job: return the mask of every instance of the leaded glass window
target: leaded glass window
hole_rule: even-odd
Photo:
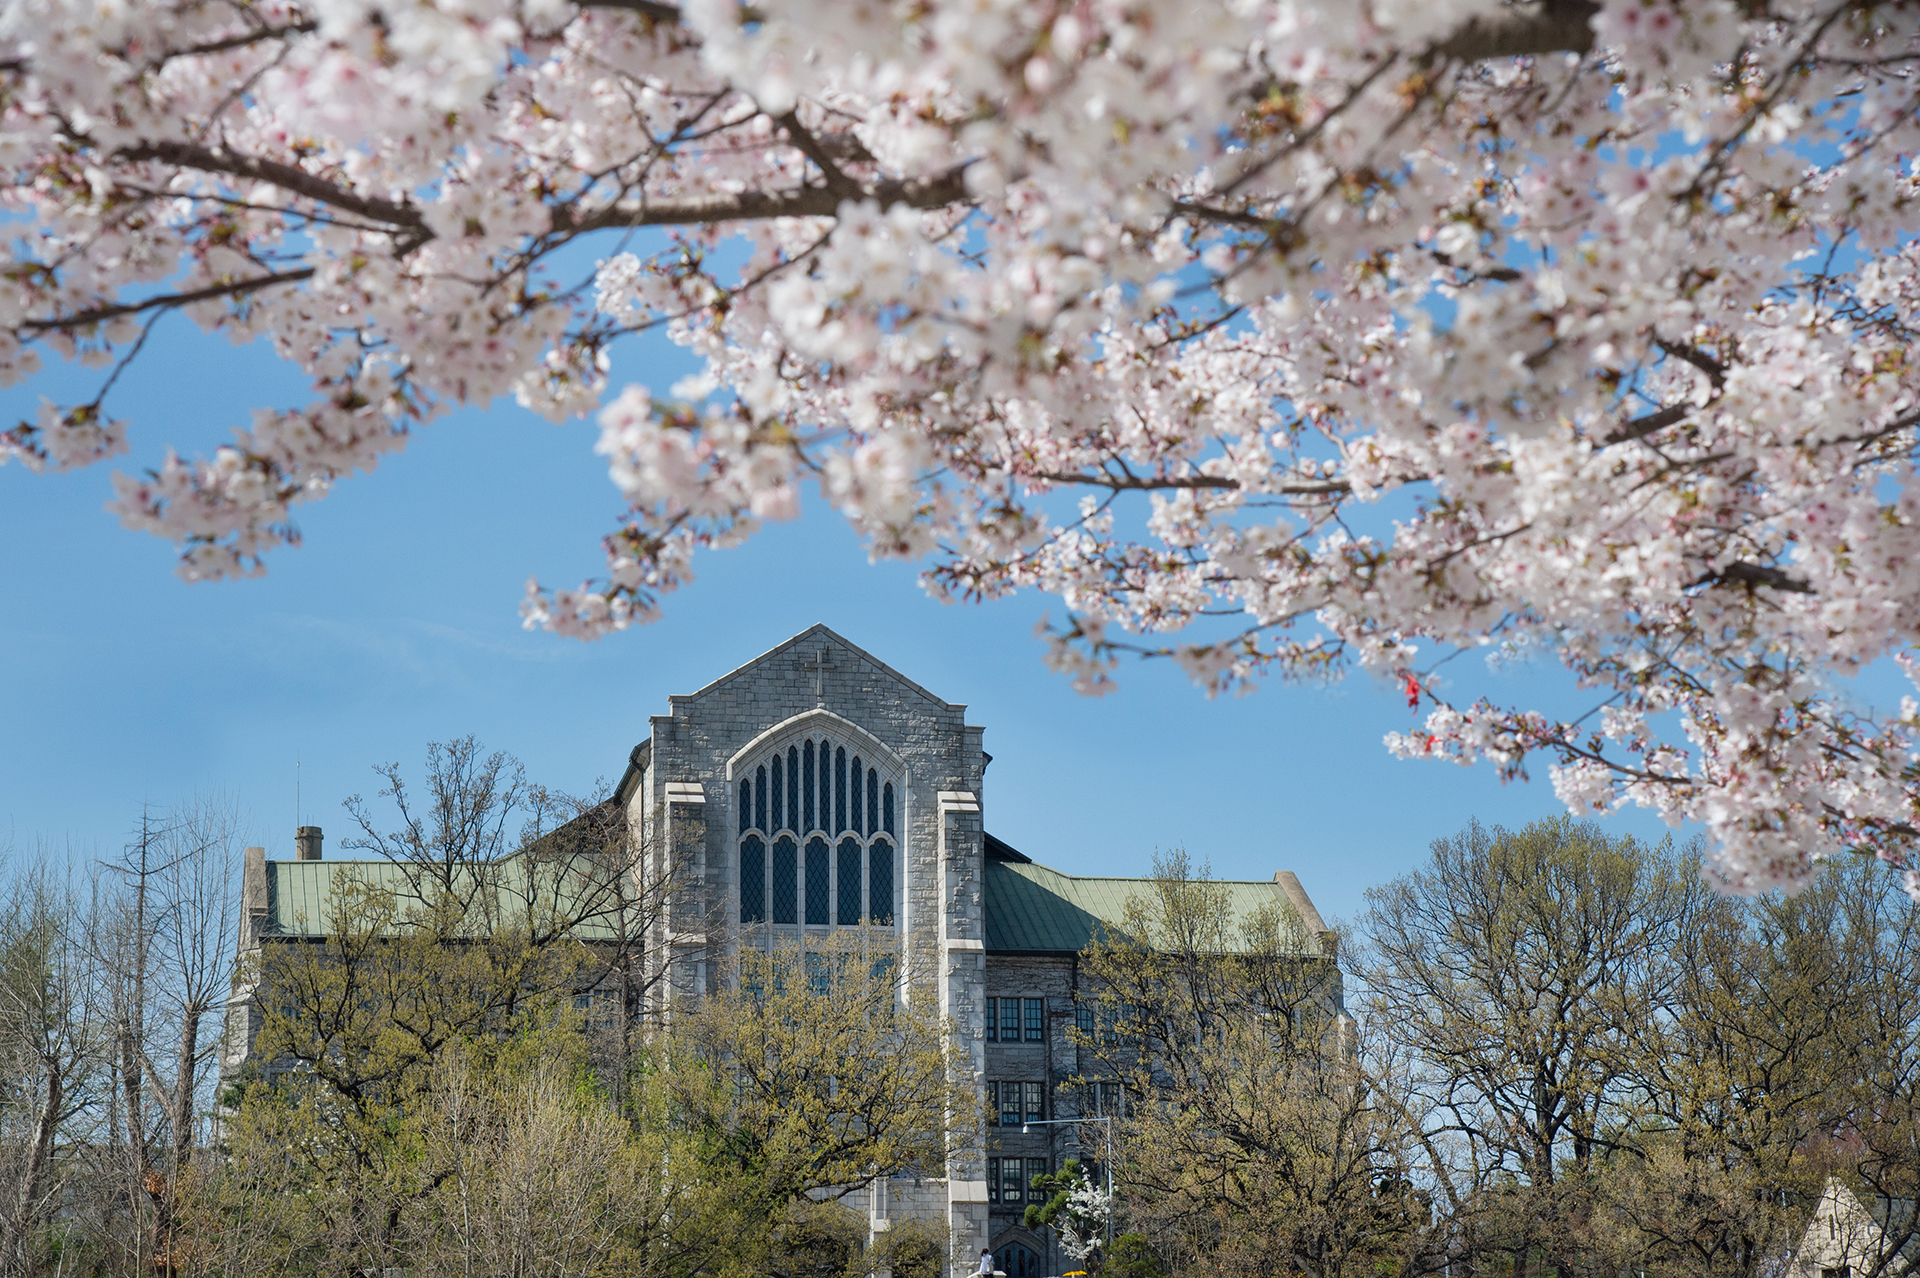
[[[851,761],[851,779],[849,828],[857,835],[861,832],[862,825],[861,804],[861,779],[863,768],[861,757],[854,755]]]
[[[1031,1042],[1045,1042],[1045,1000],[1040,998],[1029,998],[1024,1000],[1025,1008],[1025,1040]]]
[[[750,835],[741,842],[741,922],[746,923],[764,922],[766,918],[765,879],[765,847],[757,836]]]
[[[801,830],[799,813],[798,774],[798,757],[797,748],[790,746],[787,753],[787,814],[786,825],[797,832]]]
[[[816,828],[814,819],[815,803],[814,759],[814,744],[811,739],[803,743],[802,756],[803,814],[803,825],[799,828],[810,831]]]
[[[823,740],[819,746],[819,807],[815,828],[831,833],[831,770],[831,755],[829,743]]]
[[[894,921],[896,782],[885,778],[869,759],[827,736],[811,736],[773,750],[738,775],[737,824],[740,836],[742,921],[825,926],[891,925]]]
[[[834,824],[831,831],[837,834],[847,829],[846,780],[846,750],[836,746],[834,760]]]
[[[784,837],[773,843],[772,872],[771,876],[773,896],[771,915],[775,924],[791,924],[797,922],[797,848],[793,839]]]
[[[1019,1014],[1020,1000],[1016,998],[1002,998],[1000,1002],[1002,1012],[1000,1042],[1019,1042]]]
[[[808,842],[806,850],[806,924],[824,926],[830,922],[831,874],[827,845],[822,841],[815,839]]]
[[[986,1041],[997,1041],[998,1037],[997,1014],[997,999],[993,997],[986,997],[985,1002],[985,1011],[984,1020]]]
[[[1002,1159],[995,1157],[989,1159],[988,1192],[990,1203],[999,1203],[1001,1199],[1000,1177]]]
[[[836,922],[844,926],[859,925],[862,920],[862,849],[857,839],[847,838],[839,843],[837,856],[838,888]]]
[[[868,885],[869,893],[869,923],[885,926],[894,923],[893,897],[894,893],[894,858],[892,845],[882,839],[876,839],[870,848]]]
[[[999,1108],[1000,1112],[1000,1125],[1005,1126],[1018,1126],[1022,1125],[1021,1095],[1022,1085],[1016,1082],[1002,1082],[1000,1086]]]
[[[1024,1122],[1039,1122],[1045,1120],[1044,1106],[1045,1098],[1045,1086],[1043,1082],[1024,1082],[1020,1086],[1024,1102]]]

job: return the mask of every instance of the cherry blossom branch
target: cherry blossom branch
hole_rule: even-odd
[[[1466,62],[1563,52],[1584,54],[1592,49],[1594,40],[1592,21],[1602,6],[1592,0],[1540,0],[1534,4],[1508,6],[1496,15],[1476,17],[1431,47],[1434,54]]]
[[[207,300],[244,296],[262,290],[309,279],[317,272],[312,268],[302,268],[249,279],[214,285],[179,293],[163,294],[133,302],[99,307],[56,318],[23,320],[16,323],[16,330],[27,332],[66,331],[162,308],[176,308]]]
[[[1110,474],[1034,471],[1029,478],[1055,484],[1099,487],[1116,491],[1197,490],[1242,490],[1242,482],[1231,478],[1202,475],[1146,478],[1131,475],[1115,476]],[[1350,493],[1353,489],[1348,481],[1335,479],[1326,481],[1286,482],[1262,486],[1259,492],[1286,495],[1326,495]]]
[[[157,140],[119,149],[114,158],[129,163],[156,161],[198,171],[262,181],[307,198],[363,216],[371,220],[405,228],[422,236],[429,234],[420,211],[413,205],[360,194],[289,163],[234,153],[223,148],[166,140]]]
[[[921,210],[934,210],[969,201],[964,179],[965,165],[926,179],[891,179],[856,184],[850,194],[842,195],[826,187],[805,187],[776,191],[751,191],[674,200],[631,199],[582,216],[565,209],[556,210],[554,219],[558,230],[582,232],[615,227],[721,224],[733,221],[836,216],[847,200],[870,200],[883,209],[899,206]]]

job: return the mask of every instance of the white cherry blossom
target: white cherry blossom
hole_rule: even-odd
[[[592,415],[627,518],[606,537],[607,575],[569,590],[529,584],[526,621],[587,638],[649,620],[707,551],[789,518],[815,489],[883,555],[925,559],[935,593],[985,599],[1030,586],[1060,598],[1048,660],[1096,692],[1129,650],[1172,656],[1211,692],[1363,669],[1395,680],[1426,718],[1388,743],[1400,755],[1548,770],[1559,798],[1580,811],[1637,803],[1711,829],[1720,881],[1739,891],[1800,882],[1821,857],[1861,850],[1920,871],[1916,715],[1866,715],[1835,689],[1874,662],[1920,652],[1920,373],[1911,354],[1920,307],[1920,11],[1892,0],[1364,0],[687,0],[152,0],[19,0],[0,9],[0,153],[13,256],[0,297],[0,385],[31,383],[49,355],[100,371],[90,400],[46,406],[0,435],[0,460],[67,470],[126,452],[125,416],[113,386],[157,319],[175,310],[236,343],[264,339],[312,380],[310,404],[263,410],[208,457],[165,455],[114,479],[119,517],[178,544],[188,578],[251,574],[297,536],[296,513],[454,407],[507,396],[553,420]],[[1583,719],[1452,697],[1436,663],[1472,648],[1553,653],[1593,694]],[[611,342],[656,327],[702,360],[706,372],[660,399],[609,363]]]

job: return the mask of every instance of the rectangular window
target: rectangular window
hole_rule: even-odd
[[[1043,1082],[1027,1082],[1020,1085],[1024,1101],[1024,1122],[1037,1122],[1045,1120],[1044,1106],[1045,1096],[1045,1087]]]
[[[1022,1088],[1020,1084],[1011,1082],[1003,1082],[999,1088],[1000,1126],[1019,1127],[1023,1121],[1021,1105]]]
[[[1095,1011],[1092,1005],[1085,1003],[1077,1003],[1075,1007],[1075,1028],[1082,1035],[1092,1037],[1095,1026]]]
[[[1096,1085],[1096,1116],[1107,1117],[1120,1117],[1120,1088],[1118,1082],[1101,1082]]]
[[[1029,998],[1024,1000],[1025,1006],[1025,1040],[1031,1042],[1045,1042],[1046,1015],[1044,999]]]
[[[1033,1186],[1034,1178],[1048,1174],[1048,1159],[1042,1158],[1025,1158],[1026,1181],[1028,1202],[1043,1203],[1045,1199],[1044,1191],[1038,1189]]]
[[[1000,1182],[1002,1160],[996,1157],[988,1159],[987,1191],[990,1204],[998,1204],[1001,1200],[1001,1191]]]
[[[1018,1042],[1020,1037],[1019,1016],[1020,999],[1002,997],[1000,1001],[1001,1011],[1001,1025],[1000,1042]]]
[[[1022,1175],[1023,1159],[1015,1157],[1007,1157],[1000,1160],[1002,1193],[1001,1200],[1003,1204],[1017,1204],[1023,1201],[1025,1195]]]
[[[984,1020],[986,1041],[993,1042],[998,1040],[997,1009],[997,999],[993,997],[986,997],[985,1002],[985,1011]]]

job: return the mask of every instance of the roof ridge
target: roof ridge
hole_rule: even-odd
[[[1107,881],[1149,883],[1155,881],[1150,877],[1110,875],[1079,875],[1060,870],[1030,857],[1024,862],[1061,877],[1084,881]],[[1259,886],[1273,888],[1277,886],[1272,880],[1242,880],[1209,878],[1190,882],[1208,883],[1232,886]]]

